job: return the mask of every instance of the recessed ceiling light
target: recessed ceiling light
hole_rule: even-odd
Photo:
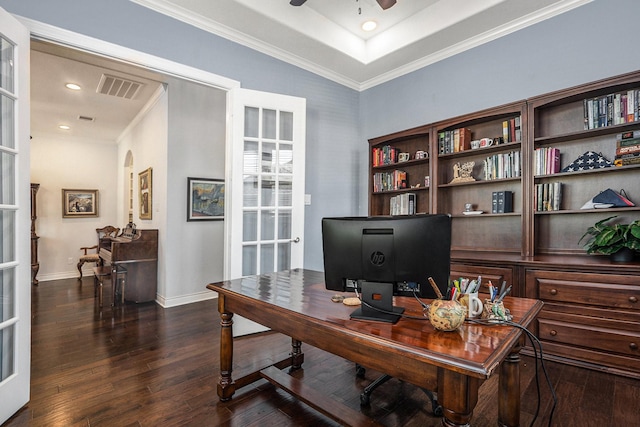
[[[78,85],[74,83],[68,83],[65,85],[68,89],[75,90],[81,90],[81,87]]]
[[[59,125],[59,128],[63,130],[69,130],[70,128],[70,126],[66,125]]]
[[[377,27],[377,23],[375,21],[371,20],[364,22],[361,27],[363,31],[372,31]]]

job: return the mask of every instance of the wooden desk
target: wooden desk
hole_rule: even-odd
[[[217,391],[222,402],[231,399],[235,390],[262,378],[266,378],[327,415],[348,425],[365,425],[361,418],[352,418],[353,413],[339,413],[337,402],[326,407],[292,378],[278,370],[289,366],[293,369],[301,368],[304,358],[301,348],[302,341],[368,368],[374,369],[426,389],[437,390],[439,403],[444,407],[443,426],[463,426],[469,424],[478,398],[478,390],[483,381],[499,370],[499,424],[505,426],[518,426],[520,416],[519,351],[523,338],[521,329],[508,326],[486,326],[467,323],[456,332],[437,332],[427,320],[402,319],[394,325],[388,323],[350,320],[349,315],[353,308],[329,301],[334,292],[325,290],[323,272],[297,269],[289,271],[255,276],[209,284],[207,288],[219,293],[218,307],[221,317],[220,378]],[[289,358],[265,369],[234,380],[232,376],[233,354],[232,319],[234,312],[292,338],[292,352]],[[507,297],[504,301],[514,317],[514,321],[526,327],[532,322],[542,307],[542,302],[532,299]],[[414,298],[396,297],[395,304],[406,308],[405,314],[422,317],[422,308]]]

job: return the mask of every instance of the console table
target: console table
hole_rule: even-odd
[[[437,332],[427,320],[402,318],[397,324],[355,320],[348,318],[353,308],[331,301],[330,297],[336,292],[325,290],[323,272],[300,269],[289,270],[209,284],[207,288],[219,293],[218,308],[221,316],[220,375],[217,392],[221,401],[230,400],[237,389],[263,378],[282,388],[329,417],[346,425],[376,425],[362,414],[336,402],[329,403],[299,381],[281,370],[287,367],[300,369],[305,358],[300,345],[304,342],[364,366],[390,375],[423,388],[438,391],[438,401],[444,409],[443,426],[464,426],[469,424],[478,399],[478,389],[483,382],[495,373],[499,373],[499,425],[516,426],[520,423],[519,351],[523,340],[522,331],[514,327],[465,323],[457,332]],[[233,356],[232,318],[235,313],[293,338],[291,357],[240,378],[232,378]],[[533,321],[543,305],[540,300],[508,297],[503,301],[514,317],[514,321],[525,327]],[[406,307],[405,314],[422,317],[422,307],[413,297],[396,297],[395,305]]]

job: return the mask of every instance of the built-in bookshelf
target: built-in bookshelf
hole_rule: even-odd
[[[524,252],[528,254],[585,254],[580,239],[587,228],[602,219],[615,215],[620,222],[629,222],[640,218],[640,207],[599,209],[585,208],[585,204],[600,192],[610,188],[616,191],[625,190],[631,199],[640,204],[640,165],[614,166],[622,134],[631,132],[631,141],[635,130],[640,132],[640,124],[635,94],[640,90],[640,73],[632,73],[533,98],[527,101],[531,139],[530,148],[534,153],[553,152],[557,160],[553,170],[542,170],[535,168],[532,182],[535,189],[553,186],[558,182],[562,183],[561,200],[557,209],[537,210],[537,204],[531,208],[533,229],[533,236]],[[594,110],[599,118],[594,121]]]
[[[405,214],[404,206],[411,202],[411,213],[430,213],[430,127],[420,127],[390,135],[370,140],[369,185],[369,209],[370,215],[378,215]],[[392,206],[397,206],[397,210],[392,211]]]
[[[370,162],[370,215],[406,214],[391,207],[415,194],[416,213],[446,213],[452,216],[451,274],[457,276],[478,277],[498,283],[505,280],[512,284],[514,295],[542,299],[546,306],[531,327],[545,345],[545,358],[640,379],[640,346],[637,333],[640,328],[640,258],[625,264],[614,263],[606,256],[587,255],[580,239],[588,228],[603,219],[613,216],[623,224],[640,218],[640,75],[639,71],[570,88],[369,140],[371,150],[389,145],[412,154],[406,162],[375,166]],[[608,189],[623,191],[637,206],[600,209],[587,204],[598,194]],[[398,169],[407,172],[407,188],[378,192],[373,185],[375,174],[392,172]],[[511,207],[498,209],[499,195],[510,196]],[[427,151],[429,157],[417,159],[413,154],[417,151]]]
[[[452,250],[474,250],[508,252],[520,254],[522,249],[522,162],[521,153],[523,136],[527,133],[522,123],[526,124],[526,105],[523,101],[435,123],[433,132],[441,135],[456,129],[465,129],[470,135],[471,142],[468,149],[451,152],[440,150],[432,171],[434,178],[432,184],[436,189],[433,213],[449,213],[453,216]],[[493,205],[493,195],[502,192],[512,194],[512,209],[498,214]],[[465,168],[471,170],[470,176],[459,177]],[[467,204],[471,204],[471,213],[466,208]]]

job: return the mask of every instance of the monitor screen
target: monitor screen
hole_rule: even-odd
[[[427,280],[431,276],[443,294],[448,286],[450,270],[451,216],[442,214],[391,217],[360,217],[326,218],[322,219],[322,227],[325,279],[326,289],[344,292],[358,290],[365,301],[371,299],[372,295],[365,289],[371,283],[375,283],[374,303],[379,300],[383,311],[388,311],[391,295],[408,296],[416,295],[422,298],[436,298],[435,292]],[[379,293],[384,285],[388,296],[384,296],[384,303]]]

